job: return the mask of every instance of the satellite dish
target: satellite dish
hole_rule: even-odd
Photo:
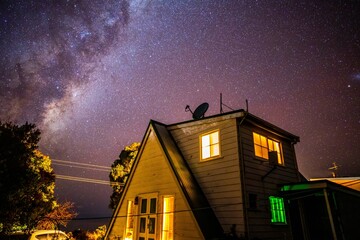
[[[193,113],[193,119],[197,120],[198,119],[203,118],[209,106],[210,105],[206,102],[204,103],[203,103],[197,107]]]

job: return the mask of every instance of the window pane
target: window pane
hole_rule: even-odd
[[[156,213],[156,198],[152,198],[150,202],[150,213]]]
[[[273,141],[269,139],[268,141],[268,145],[269,151],[274,151],[273,142]]]
[[[211,156],[218,156],[220,153],[219,144],[215,144],[217,145],[212,145],[211,148]]]
[[[259,134],[255,133],[253,133],[254,143],[258,145],[261,145],[260,136]]]
[[[204,135],[206,136],[202,136],[202,147],[209,146],[210,144],[210,136],[208,135]]]
[[[262,157],[262,148],[260,146],[256,145],[255,146],[255,155],[259,157]]]
[[[266,148],[262,148],[262,157],[266,159],[268,159],[268,149]]]
[[[279,154],[280,150],[279,143],[278,142],[274,142],[274,146],[273,150],[278,152]]]
[[[126,226],[126,231],[125,233],[126,239],[132,239],[133,233],[134,219],[133,214],[134,210],[134,206],[132,201],[128,201],[127,217]]]
[[[210,137],[210,143],[213,144],[220,142],[219,141],[219,136],[218,132],[215,132],[211,134]]]
[[[173,228],[174,208],[174,197],[164,197],[163,202],[163,209],[164,215],[163,213],[162,232],[161,239],[164,240],[172,240],[173,238]]]
[[[155,232],[155,218],[149,218],[149,223],[148,227],[149,231],[150,234],[154,234]]]
[[[267,144],[267,139],[263,136],[261,136],[261,146],[266,147],[266,149],[268,145]]]
[[[284,164],[283,160],[279,151],[277,155],[278,159],[278,163],[282,165]]]
[[[141,202],[141,213],[146,213],[147,211],[147,199],[142,199]]]
[[[146,223],[146,218],[145,217],[141,217],[140,220],[140,231],[139,229],[140,233],[145,233]]]
[[[210,157],[210,146],[206,146],[208,147],[203,147],[202,150],[202,159],[205,159]]]

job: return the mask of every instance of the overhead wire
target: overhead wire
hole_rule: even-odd
[[[90,167],[95,168],[94,170],[104,169],[107,170],[111,170],[111,167],[104,166],[92,164],[82,163],[72,161],[68,161],[56,159],[52,159],[52,162],[56,162],[53,164],[64,164],[64,166],[73,166],[73,167],[77,165],[85,167]]]
[[[111,171],[111,167],[108,167],[99,165],[83,163],[76,162],[72,161],[68,161],[56,159],[52,159],[53,164],[56,165],[68,167],[71,167],[89,170],[93,170],[109,172]],[[116,182],[90,178],[71,176],[67,175],[55,174],[56,179],[68,180],[73,181],[89,183],[107,185],[115,186],[116,185],[125,185],[122,183]]]
[[[125,185],[122,183],[109,181],[96,179],[80,177],[71,176],[55,174],[55,178],[59,179],[75,181],[91,183],[97,184],[110,185],[112,186],[117,185]]]
[[[185,209],[172,211],[166,212],[149,213],[145,214],[131,214],[131,218],[132,217],[148,216],[153,215],[171,214],[175,214],[187,212],[201,211],[204,210],[220,208],[226,207],[239,205],[240,204],[244,204],[241,202],[236,202],[238,203],[225,204],[221,204],[213,206],[201,207],[202,208]],[[70,219],[73,221],[88,220],[110,219],[125,218],[129,216],[125,215],[117,215],[117,216],[97,217],[84,217]]]

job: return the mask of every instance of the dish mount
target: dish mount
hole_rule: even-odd
[[[206,102],[205,102],[201,104],[195,109],[194,113],[192,110],[191,110],[189,105],[186,106],[185,109],[186,112],[190,111],[192,114],[193,119],[195,120],[200,119],[204,117],[207,110],[208,110],[209,104]]]

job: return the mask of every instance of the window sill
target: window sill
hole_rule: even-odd
[[[204,159],[200,159],[199,163],[200,162],[203,163],[201,162],[206,162],[218,159],[222,159],[225,157],[221,156],[216,156],[212,157]]]

